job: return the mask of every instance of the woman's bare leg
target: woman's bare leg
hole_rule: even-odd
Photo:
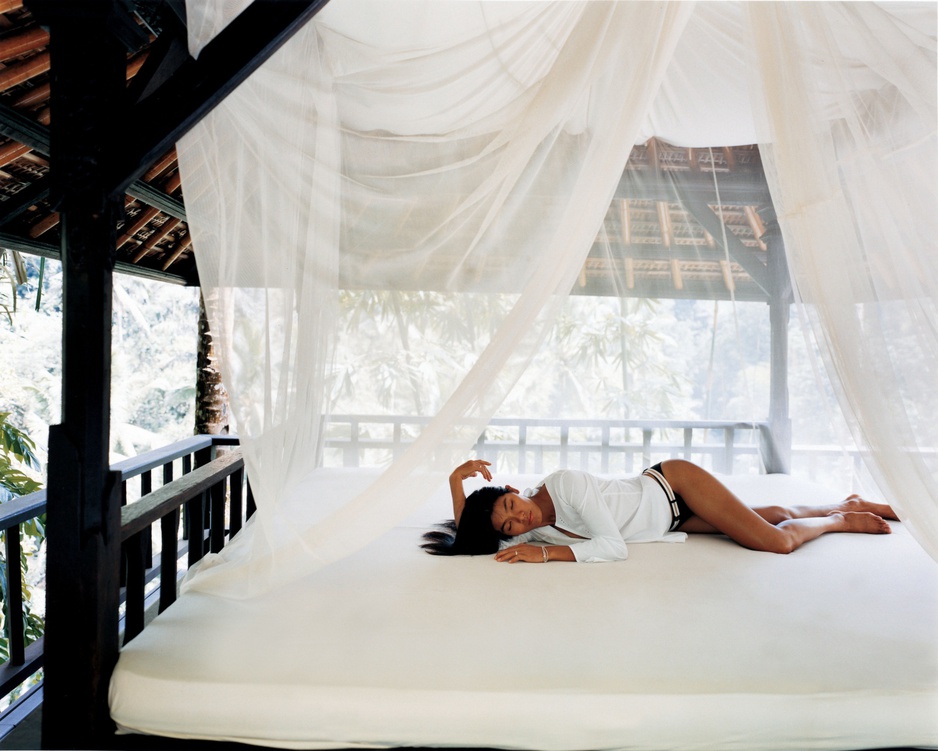
[[[842,505],[855,500],[852,496],[841,504],[823,508],[799,507],[792,509],[777,506],[754,509],[746,505],[712,475],[698,466],[683,460],[670,460],[662,463],[662,472],[675,492],[684,498],[695,517],[687,521],[680,529],[690,532],[717,532],[725,534],[744,547],[756,550],[783,553],[791,552],[806,542],[828,532],[887,533],[891,531],[888,523],[874,513],[860,509],[858,503],[852,503],[849,510]]]
[[[884,519],[898,520],[898,516],[889,505],[867,501],[855,493],[838,503],[815,506],[782,506],[778,505],[751,507],[754,512],[771,524],[778,525],[786,520],[827,516],[837,512],[865,512],[872,513]],[[720,534],[720,530],[695,515],[681,526],[681,531],[693,533],[703,533]]]

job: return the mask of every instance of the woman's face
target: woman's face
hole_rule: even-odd
[[[494,504],[491,519],[494,528],[504,534],[511,536],[516,536],[544,525],[541,511],[537,505],[529,499],[510,492],[499,497]]]

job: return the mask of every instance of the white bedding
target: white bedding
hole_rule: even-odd
[[[844,749],[909,746],[938,747],[938,567],[897,522],[890,536],[827,535],[786,556],[747,551],[720,537],[691,535],[685,544],[630,544],[628,560],[613,564],[498,565],[489,557],[438,559],[416,547],[427,524],[450,514],[446,487],[419,513],[359,553],[283,590],[249,601],[231,601],[189,591],[122,651],[111,685],[111,712],[120,730],[194,739],[221,739],[288,748],[375,746],[456,746],[540,749]],[[755,504],[836,501],[838,494],[783,476],[724,478],[742,498]],[[331,483],[365,480],[345,469],[321,471],[310,491],[327,495]],[[498,476],[497,480],[524,487],[539,478]]]

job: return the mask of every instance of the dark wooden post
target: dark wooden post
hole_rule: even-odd
[[[121,100],[125,90],[125,51],[109,30],[110,2],[82,0],[41,0],[29,6],[51,33],[51,168],[53,196],[61,215],[63,282],[63,355],[62,424],[51,427],[49,445],[47,613],[42,741],[44,748],[103,748],[114,731],[107,704],[108,683],[118,654],[118,622],[120,539],[120,476],[108,469],[112,286],[117,222],[123,203],[106,189],[107,156],[115,147]]]
[[[769,445],[764,447],[763,460],[768,472],[791,473],[792,428],[790,413],[788,379],[788,330],[792,297],[791,285],[783,240],[774,209],[767,208],[760,211],[766,229],[761,238],[767,245],[767,266],[770,289],[769,307],[771,340],[769,428]]]

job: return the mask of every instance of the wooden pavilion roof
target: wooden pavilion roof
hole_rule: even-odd
[[[764,212],[773,215],[757,146],[705,149],[676,147],[654,139],[633,149],[603,227],[582,270],[577,291],[586,294],[623,294],[653,297],[737,297],[741,299],[768,299],[764,270],[767,266]],[[59,214],[50,202],[49,181],[50,68],[49,35],[21,0],[0,0],[0,248],[58,259],[60,252]],[[198,278],[174,147],[159,155],[142,175],[126,188],[123,221],[118,224],[117,271],[197,286]],[[184,40],[184,11],[179,0],[127,0],[126,32],[128,102],[132,102],[159,77],[158,66],[167,56],[169,34]],[[717,202],[713,177],[717,176],[721,199]],[[133,131],[135,123],[120,124]]]
[[[60,250],[59,214],[49,202],[50,106],[50,68],[49,35],[20,0],[0,0],[0,133],[5,138],[0,145],[0,245],[14,251],[58,258]],[[197,274],[185,212],[175,151],[171,149],[149,167],[145,174],[127,189],[124,207],[126,218],[118,228],[118,269],[186,284],[197,284]],[[127,78],[129,93],[146,62],[153,43],[161,29],[162,16],[155,11],[155,3],[136,3],[127,20],[141,31],[136,37],[128,33]]]
[[[767,300],[771,292],[767,225],[773,224],[775,217],[757,145],[705,149],[678,147],[653,138],[645,144],[634,147],[600,232],[581,273],[580,286],[584,293],[703,299],[727,298]]]

